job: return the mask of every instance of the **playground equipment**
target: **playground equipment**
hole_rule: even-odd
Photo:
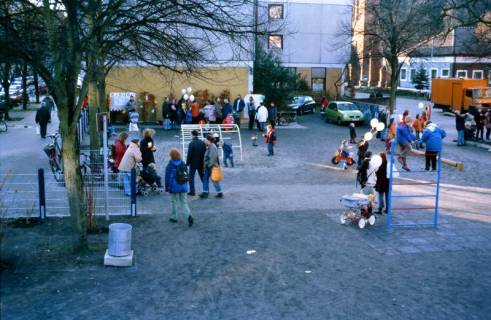
[[[200,138],[203,139],[209,134],[218,134],[220,141],[228,141],[232,146],[233,150],[238,149],[240,153],[240,160],[243,161],[242,145],[240,129],[237,124],[207,124],[203,125],[197,124],[182,124],[181,127],[181,138],[180,136],[183,157],[185,158],[187,154],[188,146],[192,139],[193,138],[192,133],[193,130],[198,130]],[[220,149],[223,154],[223,149],[222,151],[220,147]]]
[[[439,194],[441,170],[441,165],[442,161],[441,152],[438,153],[437,162],[437,170],[432,172],[424,170],[414,170],[407,172],[397,172],[401,175],[403,174],[408,175],[418,173],[436,174],[435,180],[425,181],[411,179],[413,180],[406,180],[395,177],[394,165],[395,145],[396,145],[395,141],[391,141],[390,163],[389,172],[389,188],[387,210],[387,227],[421,227],[428,226],[437,227],[439,216]],[[433,212],[433,216],[430,223],[425,221],[421,222],[416,221],[414,217],[404,222],[395,221],[400,214],[395,214],[398,212],[417,212],[426,211],[431,209]],[[395,199],[419,199],[425,198],[434,199],[434,205],[416,206],[412,205],[394,206]],[[414,194],[395,194],[394,186],[402,186],[401,190],[410,192],[410,188],[413,186],[435,186],[434,193],[424,194],[426,193],[421,192]]]

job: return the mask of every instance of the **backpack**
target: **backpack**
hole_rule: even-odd
[[[176,168],[176,173],[175,178],[177,183],[183,185],[181,184],[186,184],[189,180],[189,175],[187,167],[185,163],[184,162],[180,162],[182,163]]]

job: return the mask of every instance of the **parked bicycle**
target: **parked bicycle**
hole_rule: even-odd
[[[50,167],[54,177],[57,182],[62,182],[64,177],[63,176],[63,166],[61,148],[59,141],[61,142],[61,137],[59,133],[54,133],[56,134],[51,134],[47,136],[50,140],[47,145],[43,148],[44,152],[48,155]]]
[[[7,132],[8,128],[7,124],[5,120],[5,113],[1,112],[0,113],[0,132]]]

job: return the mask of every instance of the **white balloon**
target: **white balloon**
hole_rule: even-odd
[[[373,134],[371,132],[367,132],[366,134],[365,132],[364,139],[365,141],[369,141],[373,138]]]
[[[383,122],[379,122],[376,127],[376,130],[379,131],[379,132],[384,130],[385,128],[385,124]]]
[[[192,92],[192,88],[190,87],[189,86],[186,90],[186,91],[188,94]]]
[[[184,100],[188,100],[189,98],[188,94],[184,94],[183,98]]]
[[[194,95],[190,95],[189,98],[190,101],[193,102],[194,102],[195,98]]]
[[[182,95],[186,94],[186,89],[182,89],[181,91]]]
[[[370,124],[372,128],[375,128],[378,124],[379,123],[378,119],[374,118],[372,120],[371,118]]]
[[[421,109],[425,108],[424,107],[424,103],[423,102],[419,102],[418,104],[418,108]]]

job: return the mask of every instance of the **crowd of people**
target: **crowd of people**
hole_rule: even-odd
[[[491,131],[491,109],[488,109],[486,112],[480,108],[476,109],[471,112],[465,112],[455,111],[457,136],[457,146],[464,146],[468,140],[481,141],[490,141]],[[485,129],[486,133],[484,134]]]
[[[192,132],[193,138],[189,145],[186,159],[184,160],[179,150],[171,149],[169,153],[169,160],[165,170],[164,185],[156,170],[156,162],[154,154],[157,150],[153,138],[155,133],[154,129],[144,129],[143,134],[143,139],[132,139],[127,146],[126,141],[130,135],[126,132],[120,132],[112,148],[112,156],[114,161],[113,172],[121,173],[123,180],[123,190],[128,197],[132,194],[131,183],[131,171],[137,168],[142,177],[147,177],[159,187],[171,194],[171,217],[169,221],[174,223],[178,221],[177,216],[177,203],[179,203],[190,226],[195,222],[190,210],[187,197],[196,195],[195,178],[197,172],[202,184],[202,193],[198,196],[203,199],[209,197],[210,189],[209,184],[211,180],[216,193],[215,198],[224,198],[220,182],[223,177],[218,149],[220,144],[224,150],[224,164],[234,166],[232,146],[227,142],[221,142],[217,136],[207,135],[204,141],[199,138],[199,133],[196,129]],[[137,165],[141,163],[141,168]]]

